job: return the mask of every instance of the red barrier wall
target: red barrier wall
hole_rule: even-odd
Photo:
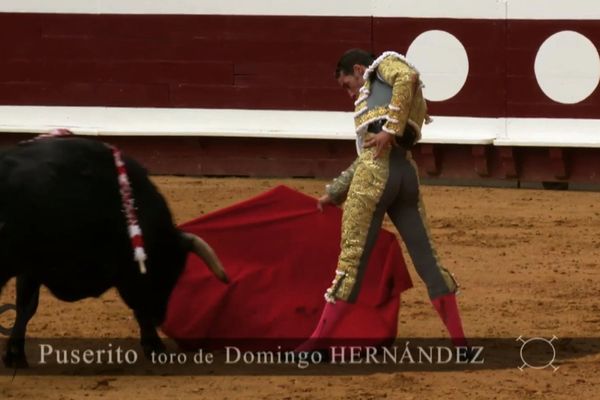
[[[351,47],[363,47],[377,53],[391,49],[404,53],[415,38],[425,31],[437,29],[451,33],[464,45],[469,58],[469,76],[463,89],[452,99],[429,104],[433,115],[495,117],[600,118],[600,88],[582,102],[571,105],[559,104],[546,97],[537,84],[533,68],[536,52],[547,37],[561,30],[574,30],[583,34],[600,48],[600,24],[596,21],[576,20],[572,21],[348,17],[279,16],[55,14],[0,13],[0,104],[153,107],[187,107],[318,110],[351,110],[351,103],[332,77],[335,64],[342,52]]]

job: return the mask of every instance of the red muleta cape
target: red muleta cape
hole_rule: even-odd
[[[208,242],[218,255],[231,280],[229,285],[219,282],[198,257],[190,255],[185,269],[170,298],[167,315],[162,330],[184,348],[207,347],[214,348],[219,341],[231,342],[241,338],[242,347],[273,347],[292,348],[310,335],[317,323],[324,305],[324,293],[333,279],[340,248],[340,232],[342,209],[327,206],[322,214],[316,207],[316,199],[284,186],[280,186],[255,197],[226,208],[216,211],[181,225],[182,230],[196,234]],[[400,293],[413,286],[398,243],[392,232],[381,230],[364,277],[362,289],[355,306],[341,321],[333,334],[333,338],[359,338],[364,344],[376,345],[392,341],[396,338]],[[260,341],[262,345],[258,346],[252,340]]]

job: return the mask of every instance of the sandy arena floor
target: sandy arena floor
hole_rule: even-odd
[[[445,187],[423,187],[433,235],[444,264],[458,277],[463,289],[459,298],[467,335],[482,337],[537,337],[600,336],[600,193]],[[561,363],[559,371],[510,368],[475,372],[408,372],[352,376],[239,376],[46,377],[42,376],[0,376],[0,398],[53,399],[156,399],[160,398],[181,399],[442,399],[600,399],[597,389],[600,384],[600,354],[584,356]],[[137,326],[129,311],[112,290],[99,299],[93,299],[71,304],[59,302],[44,290],[38,312],[29,325],[29,334],[33,336],[125,337],[137,335]],[[181,222],[249,197],[282,183],[314,196],[320,195],[324,182],[311,180],[209,179],[160,177],[155,180],[169,201],[177,221]],[[423,285],[409,265],[416,286],[403,296],[400,317],[399,336],[446,336],[442,324],[427,299]],[[14,301],[14,285],[12,281],[0,296],[0,304]]]

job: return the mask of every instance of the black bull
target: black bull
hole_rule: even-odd
[[[218,278],[225,282],[227,278],[219,261],[209,246],[197,237],[180,231],[174,225],[170,211],[164,199],[149,179],[145,169],[132,159],[124,158],[135,201],[135,206],[145,245],[147,273],[143,275],[133,257],[133,252],[120,194],[116,168],[111,150],[100,141],[73,137],[42,139],[21,144],[0,153],[0,291],[10,278],[17,276],[17,316],[3,359],[6,366],[17,367],[27,365],[24,349],[26,325],[37,310],[40,285],[45,285],[57,298],[67,301],[99,296],[114,286],[126,304],[132,309],[139,324],[141,343],[146,354],[165,349],[155,329],[164,319],[170,294],[184,268],[188,253],[193,252],[201,256]]]

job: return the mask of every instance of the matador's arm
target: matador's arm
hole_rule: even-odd
[[[344,202],[347,194],[354,175],[355,170],[358,162],[358,157],[353,163],[336,178],[332,180],[331,184],[326,185],[326,192],[329,196],[331,200],[334,204],[340,204]]]
[[[408,120],[415,91],[419,82],[419,76],[417,71],[405,62],[394,56],[387,56],[378,66],[377,72],[382,79],[392,87],[392,97],[388,109],[388,121],[383,125],[383,130],[393,135],[397,138],[401,138],[404,134],[406,126]]]

